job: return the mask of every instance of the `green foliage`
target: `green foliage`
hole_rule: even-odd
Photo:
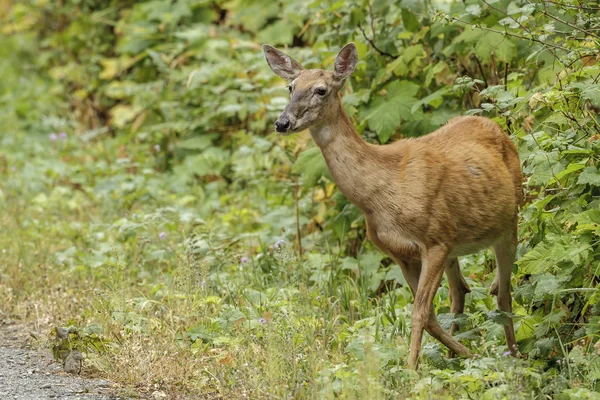
[[[34,307],[51,326],[96,327],[76,329],[55,344],[57,352],[76,349],[91,354],[95,368],[121,382],[200,397],[389,398],[594,398],[600,387],[600,293],[599,110],[600,106],[598,8],[595,2],[549,1],[431,2],[362,0],[342,1],[75,0],[0,2],[2,43],[0,50],[0,229],[0,314],[25,314]],[[455,320],[462,327],[457,336],[479,356],[470,360],[446,359],[438,342],[425,340],[421,375],[405,370],[412,298],[399,269],[366,241],[363,215],[337,192],[318,148],[309,146],[307,134],[283,139],[272,132],[272,122],[288,102],[284,83],[269,71],[258,45],[265,42],[285,48],[307,67],[330,67],[341,45],[355,40],[361,61],[348,83],[343,102],[360,133],[369,141],[382,143],[430,132],[458,114],[485,115],[502,125],[517,143],[523,165],[526,203],[521,212],[519,258],[514,270],[514,317],[522,360],[504,357],[503,320],[488,292],[493,262],[487,253],[462,259],[462,269],[472,289],[464,316],[450,315],[447,290],[442,288],[434,306],[445,327]]]

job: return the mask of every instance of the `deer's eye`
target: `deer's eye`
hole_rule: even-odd
[[[327,92],[326,88],[320,87],[319,87],[315,89],[315,93],[320,96],[324,96]]]
[[[292,93],[292,89],[291,85],[288,85],[287,87],[290,94]]]

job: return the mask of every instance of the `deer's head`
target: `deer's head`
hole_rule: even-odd
[[[269,45],[263,45],[265,56],[270,67],[275,74],[289,81],[290,101],[276,122],[275,127],[277,131],[283,134],[289,134],[309,128],[319,121],[332,107],[339,105],[338,92],[343,86],[345,80],[354,72],[358,59],[355,43],[349,43],[341,49],[335,60],[333,72],[319,69],[305,69],[294,59],[282,52]]]

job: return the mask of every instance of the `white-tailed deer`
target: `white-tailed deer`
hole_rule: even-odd
[[[356,47],[351,43],[341,49],[335,60],[333,71],[306,69],[289,56],[268,45],[262,46],[269,66],[277,75],[289,81],[290,101],[275,124],[276,130],[284,135],[307,129],[322,152],[330,172],[340,191],[365,214],[368,236],[373,243],[398,263],[414,295],[412,315],[412,333],[408,366],[416,369],[424,329],[458,355],[469,356],[469,350],[453,338],[454,323],[449,333],[441,328],[434,313],[432,302],[445,270],[449,284],[452,313],[463,313],[465,296],[470,290],[460,271],[457,257],[492,246],[496,256],[497,274],[490,291],[497,296],[499,308],[508,313],[512,311],[510,281],[517,243],[517,211],[522,202],[522,177],[517,150],[507,134],[490,119],[479,117],[457,117],[434,132],[418,138],[402,139],[387,145],[373,145],[364,141],[354,128],[342,105],[340,91],[346,79],[354,72],[358,59]],[[517,351],[513,324],[510,319],[505,328],[507,346],[514,356]]]

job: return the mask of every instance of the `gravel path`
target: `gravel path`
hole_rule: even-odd
[[[89,379],[65,373],[61,365],[57,364],[51,356],[49,351],[41,351],[29,350],[26,346],[28,334],[26,329],[18,325],[4,325],[0,320],[0,399],[7,400],[70,399],[103,400],[123,398],[116,396],[116,387],[106,380]]]

